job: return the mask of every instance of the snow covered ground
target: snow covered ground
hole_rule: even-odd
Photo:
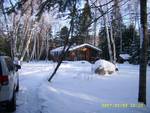
[[[61,66],[59,70],[54,78],[50,84],[47,80],[49,76],[52,72],[56,64],[52,62],[37,62],[23,63],[22,68],[20,71],[20,90],[17,96],[17,109],[15,113],[150,113],[150,67],[148,67],[147,86],[147,98],[148,106],[144,108],[142,104],[138,104],[137,100],[138,94],[138,78],[139,66],[137,65],[123,64],[119,64],[118,67],[119,71],[115,73],[110,76],[100,76],[93,73],[91,69],[92,65],[85,61],[67,62],[66,60]]]

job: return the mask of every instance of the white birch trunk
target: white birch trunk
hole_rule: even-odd
[[[27,41],[24,49],[22,53],[22,55],[20,59],[22,62],[24,58],[27,51],[28,51],[30,42],[31,42],[32,34],[32,32],[31,32]]]
[[[49,43],[48,36],[46,36],[46,58],[44,59],[48,60],[49,50]]]
[[[104,22],[106,31],[106,35],[108,46],[109,55],[110,59],[110,62],[113,62],[112,50],[111,45],[109,32],[108,21],[108,15],[104,15]]]
[[[44,39],[42,39],[41,46],[39,47],[39,51],[38,60],[40,60],[42,53],[44,49]]]
[[[112,43],[113,51],[113,63],[116,64],[116,48],[114,38],[113,38],[112,25],[110,23],[110,36],[111,34],[110,38]]]
[[[34,43],[32,51],[30,58],[30,60],[32,60],[36,58],[36,36],[34,36]]]

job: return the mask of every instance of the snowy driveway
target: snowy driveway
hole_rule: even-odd
[[[17,96],[17,109],[15,113],[111,113],[121,113],[125,112],[132,113],[130,112],[143,113],[148,113],[150,110],[149,102],[150,98],[150,92],[149,88],[147,93],[148,101],[148,108],[142,108],[135,107],[125,108],[122,107],[118,108],[106,108],[102,105],[109,104],[126,104],[130,105],[131,104],[138,105],[137,101],[138,83],[138,66],[128,65],[130,64],[118,65],[120,71],[110,76],[99,76],[91,72],[91,64],[86,62],[64,62],[56,75],[51,83],[47,83],[47,79],[49,75],[52,71],[56,65],[51,62],[33,62],[31,63],[24,63],[20,72],[20,90]],[[150,86],[150,68],[148,68],[148,86]]]
[[[44,67],[41,65],[39,66],[33,63],[31,64],[23,64],[22,68],[20,72],[20,90],[18,94],[17,95],[18,99],[17,97],[17,109],[15,113],[41,113],[39,107],[40,107],[39,105],[39,101],[40,103],[38,95],[40,90],[39,89],[40,86],[45,80],[46,79],[44,75],[47,75],[49,69],[48,68],[44,66]]]

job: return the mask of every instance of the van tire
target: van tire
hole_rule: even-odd
[[[19,90],[19,80],[17,80],[16,92],[20,91]]]
[[[14,112],[16,109],[16,93],[14,91],[12,99],[8,102],[7,109],[9,112]]]

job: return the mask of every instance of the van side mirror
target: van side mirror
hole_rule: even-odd
[[[17,72],[20,68],[21,70],[21,66],[16,64],[15,63],[16,70]]]

